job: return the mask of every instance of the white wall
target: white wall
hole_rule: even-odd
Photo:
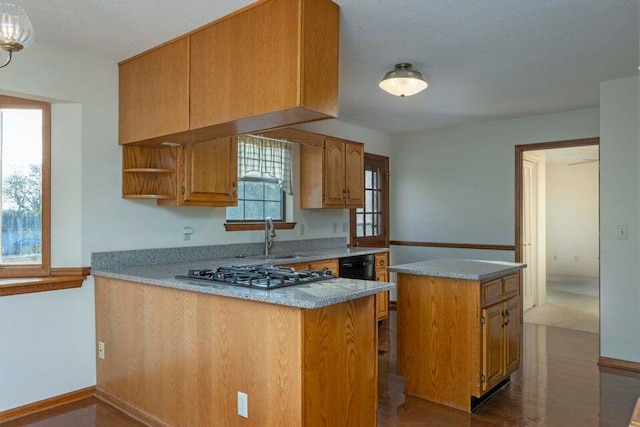
[[[467,125],[430,131],[394,135],[391,156],[391,240],[514,245],[515,186],[514,145],[599,136],[599,109],[588,109],[578,111]],[[403,263],[411,260],[450,257],[513,260],[513,251],[475,251],[455,249],[392,247],[393,263]]]
[[[601,113],[600,117],[601,139],[600,149],[601,173],[600,253],[601,257],[601,356],[640,362],[640,167],[640,139],[638,125],[640,121],[639,90],[640,79],[636,77],[601,83],[600,96]],[[616,240],[616,225],[627,225],[629,240]]]
[[[597,277],[599,273],[599,166],[597,162],[572,165],[557,163],[547,164],[546,168],[547,236],[547,274],[589,277]]]
[[[116,63],[38,43],[16,54],[11,64],[2,70],[0,93],[17,96],[33,97],[53,102],[52,113],[52,267],[89,266],[91,252],[118,250],[255,242],[263,241],[263,232],[224,232],[225,209],[198,207],[159,207],[151,200],[125,200],[121,198],[121,149],[117,144],[118,122],[118,69]],[[95,385],[94,312],[93,281],[90,277],[80,289],[0,297],[0,411],[90,386]],[[342,231],[342,224],[348,222],[348,210],[301,210],[296,202],[293,220],[305,225],[305,234],[300,236],[299,225],[294,231],[279,230],[277,240],[335,237],[345,237],[349,234]],[[331,120],[321,126],[326,133],[365,143],[366,150],[382,154],[389,152],[389,135]],[[187,224],[196,230],[190,242],[183,242],[182,229]],[[299,174],[298,165],[294,165],[294,173]],[[293,188],[298,194],[299,181]]]
[[[15,55],[10,65],[2,69],[0,92],[20,96],[34,96],[54,102],[52,112],[52,267],[79,267],[88,257],[82,253],[81,235],[83,222],[82,209],[82,145],[99,146],[113,144],[117,131],[117,67],[115,63],[37,43]],[[21,295],[0,298],[0,411],[86,387],[95,385],[93,285],[87,282],[82,288],[60,291]],[[85,173],[90,173],[95,165],[87,165]]]

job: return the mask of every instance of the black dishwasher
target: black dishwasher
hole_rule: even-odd
[[[339,276],[345,278],[350,278],[368,280],[375,280],[375,258],[374,254],[370,254],[366,255],[360,255],[343,258],[340,258],[339,263]]]

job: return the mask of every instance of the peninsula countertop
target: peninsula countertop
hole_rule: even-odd
[[[342,278],[336,278],[323,281],[266,290],[219,283],[205,283],[174,278],[178,275],[183,275],[190,269],[208,268],[215,269],[223,266],[269,264],[278,265],[342,257],[359,254],[385,252],[389,249],[379,248],[349,249],[345,248],[314,251],[307,253],[301,252],[292,257],[282,258],[283,255],[274,254],[270,257],[258,256],[249,256],[242,258],[229,258],[206,260],[199,260],[168,264],[155,264],[140,266],[116,267],[92,269],[92,275],[172,288],[281,305],[303,308],[317,308],[372,295],[396,288],[394,283]]]
[[[482,260],[460,259],[437,259],[425,261],[390,266],[386,269],[391,272],[417,275],[461,279],[484,281],[516,272],[526,267],[527,264],[498,261]]]

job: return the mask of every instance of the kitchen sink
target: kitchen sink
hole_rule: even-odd
[[[270,259],[293,259],[302,257],[299,255],[294,254],[295,255],[270,255],[265,257],[265,258]]]

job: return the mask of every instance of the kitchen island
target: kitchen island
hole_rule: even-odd
[[[526,264],[491,261],[454,259],[440,259],[387,267],[389,271],[397,273],[398,374],[405,378],[405,390],[408,394],[469,412],[509,382],[509,375],[519,368],[522,331],[520,271]]]
[[[212,260],[161,265],[95,269],[96,299],[96,339],[102,347],[97,359],[97,396],[152,425],[195,426],[226,425],[285,425],[298,426],[321,425],[375,425],[377,394],[377,324],[375,314],[375,294],[393,289],[392,283],[337,278],[306,284],[267,290],[178,280],[174,277],[193,267],[228,265],[235,260]]]

